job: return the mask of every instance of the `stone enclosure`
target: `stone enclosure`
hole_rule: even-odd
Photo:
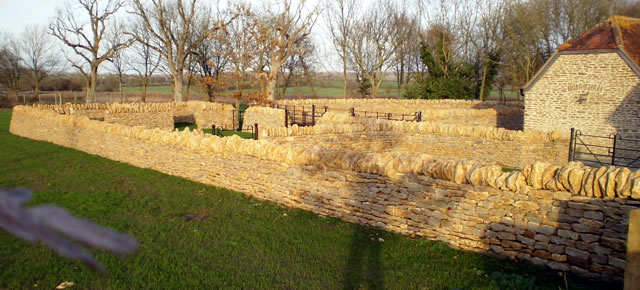
[[[220,138],[197,131],[174,131],[142,122],[140,118],[158,119],[190,112],[196,117],[227,118],[229,106],[198,103],[168,104],[107,105],[96,109],[91,106],[33,107],[18,106],[14,109],[10,129],[13,134],[77,149],[88,153],[204,183],[239,191],[257,198],[395,232],[438,240],[457,248],[507,257],[589,276],[622,277],[626,266],[626,243],[630,211],[640,207],[640,172],[624,168],[606,167],[594,168],[566,161],[567,136],[560,132],[516,131],[499,127],[498,116],[514,116],[523,109],[517,103],[510,106],[456,101],[424,101],[414,103],[399,101],[398,108],[415,108],[420,104],[426,117],[424,122],[405,122],[353,117],[336,109],[327,113],[312,127],[284,127],[283,110],[271,108],[250,108],[244,116],[245,122],[260,123],[260,140],[248,140],[235,137]],[[494,121],[493,126],[474,126],[466,121],[467,115],[486,125]],[[386,108],[392,110],[391,101],[386,101]],[[115,118],[119,113],[130,117]],[[359,106],[367,107],[366,99]]]

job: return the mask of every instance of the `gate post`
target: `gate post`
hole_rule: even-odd
[[[569,149],[568,158],[568,162],[572,162],[573,160],[574,149],[575,135],[575,128],[571,128]]]
[[[289,123],[288,119],[289,113],[288,109],[285,106],[285,127],[288,128],[288,123]]]
[[[614,134],[613,135],[613,142],[612,155],[612,159],[611,164],[612,166],[615,165],[616,146],[618,134],[616,133]]]
[[[258,140],[259,138],[259,130],[258,123],[254,123],[254,136],[255,140]]]

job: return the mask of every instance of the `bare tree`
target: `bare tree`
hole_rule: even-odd
[[[183,79],[188,57],[195,52],[196,48],[214,32],[222,28],[236,17],[232,17],[226,22],[211,23],[211,14],[209,8],[198,4],[197,0],[186,1],[182,0],[175,0],[168,3],[161,0],[153,0],[147,5],[140,0],[133,0],[135,8],[131,13],[137,16],[141,24],[146,27],[153,39],[149,40],[135,33],[132,34],[138,42],[143,43],[162,55],[165,59],[172,78],[172,82],[174,101],[183,102]]]
[[[226,41],[229,36],[227,31],[224,29],[215,32],[208,38],[195,48],[194,55],[195,66],[194,70],[198,75],[198,81],[200,85],[205,91],[210,102],[213,102],[217,91],[221,89],[221,78],[229,64],[230,58],[227,50]]]
[[[394,59],[394,55],[398,47],[397,38],[393,36],[398,33],[398,27],[394,23],[393,16],[396,12],[396,8],[388,3],[383,7],[372,7],[367,13],[365,17],[353,26],[353,30],[349,35],[348,47],[350,60],[358,75],[368,80],[371,88],[371,95],[375,98],[382,82],[386,71],[392,66]]]
[[[347,86],[348,82],[347,77],[348,64],[349,64],[348,46],[349,34],[357,18],[358,8],[361,3],[357,0],[334,0],[330,2],[326,15],[328,28],[333,45],[341,60],[343,65],[343,97],[347,97]]]
[[[301,43],[301,48],[297,54],[291,56],[281,67],[281,74],[283,77],[283,82],[282,91],[279,90],[279,96],[284,97],[286,94],[287,88],[291,86],[293,81],[298,85],[297,75],[301,74],[311,89],[312,98],[316,96],[315,89],[309,72],[310,68],[310,60],[312,59],[315,49],[311,39],[307,39]]]
[[[226,30],[228,36],[223,39],[225,47],[226,56],[229,60],[230,72],[229,71],[230,83],[235,88],[231,96],[235,99],[236,117],[234,121],[234,126],[238,127],[240,105],[243,100],[257,99],[259,97],[245,91],[255,85],[255,74],[252,74],[252,69],[256,68],[259,57],[262,53],[263,49],[262,45],[263,39],[260,31],[261,25],[261,19],[250,10],[250,8],[238,7],[239,17],[229,25]],[[219,85],[225,82],[218,79],[216,82]]]
[[[37,97],[39,102],[41,102],[40,94],[40,88],[41,82],[51,74],[55,70],[59,63],[58,59],[55,55],[56,49],[53,47],[50,35],[47,32],[47,26],[37,26],[27,26],[24,30],[22,34],[21,44],[23,56],[23,62],[28,74],[34,91],[34,95]]]
[[[121,103],[124,102],[122,85],[123,83],[123,77],[128,69],[128,63],[125,58],[124,50],[133,43],[125,38],[127,37],[124,33],[124,25],[120,23],[115,23],[111,27],[110,32],[107,38],[108,43],[111,47],[115,47],[121,43],[126,43],[126,46],[118,46],[119,48],[113,52],[112,56],[108,59],[112,64],[118,79],[118,92],[119,98]]]
[[[144,44],[152,41],[152,36],[145,26],[135,26],[134,29],[137,36],[145,40],[144,42],[140,42],[136,41],[132,46],[129,55],[127,55],[126,60],[130,68],[137,73],[140,79],[141,91],[141,101],[146,102],[148,84],[151,77],[159,67],[161,60],[161,55],[150,47]]]
[[[260,30],[267,49],[270,70],[267,72],[263,71],[259,74],[266,82],[265,91],[264,93],[267,100],[271,101],[275,100],[274,96],[278,75],[281,65],[287,61],[291,56],[298,53],[303,49],[301,45],[304,40],[310,37],[311,31],[316,22],[320,12],[319,6],[312,7],[307,13],[304,9],[308,1],[304,0],[299,0],[296,6],[292,5],[292,0],[278,0],[278,10],[274,11],[269,9]]]
[[[129,44],[130,40],[120,43],[112,43],[103,45],[108,22],[123,5],[122,0],[109,0],[105,1],[91,0],[76,0],[75,5],[70,2],[66,2],[63,8],[59,8],[56,17],[53,22],[49,27],[50,33],[54,36],[59,39],[89,65],[89,70],[88,93],[87,102],[91,103],[95,101],[95,94],[98,71],[99,66],[105,61],[113,57],[115,52]],[[83,20],[76,11],[82,11],[87,18]]]
[[[18,93],[20,89],[20,82],[24,74],[25,70],[22,64],[22,59],[20,55],[20,47],[12,37],[8,35],[5,35],[2,41],[5,43],[0,43],[0,83],[12,92],[16,102],[18,102]],[[26,103],[25,99],[22,100]]]
[[[410,79],[408,75],[411,70],[415,71],[417,67],[417,63],[420,62],[419,51],[420,53],[420,43],[418,40],[421,34],[421,30],[418,18],[413,15],[409,14],[408,9],[404,7],[393,14],[393,24],[397,27],[394,41],[398,46],[394,58],[394,68],[396,75],[398,89],[401,89],[404,85],[408,83]]]

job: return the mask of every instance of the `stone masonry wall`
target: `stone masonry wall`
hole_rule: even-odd
[[[193,101],[190,102],[176,103],[135,103],[125,104],[111,103],[89,104],[66,104],[62,106],[50,105],[36,105],[34,107],[53,110],[61,114],[83,116],[94,119],[102,120],[108,123],[115,123],[130,126],[143,126],[149,128],[160,128],[172,130],[174,127],[174,119],[189,121],[195,121],[199,128],[210,128],[212,124],[221,125],[230,128],[232,127],[234,107],[228,104]]]
[[[521,171],[505,172],[498,166],[486,166],[474,161],[439,161],[426,154],[368,153],[345,149],[333,149],[316,146],[281,145],[265,140],[247,140],[236,137],[221,138],[196,132],[175,132],[94,121],[81,117],[60,114],[50,110],[18,106],[13,111],[10,132],[24,137],[51,142],[140,167],[149,168],[203,183],[240,191],[257,198],[269,200],[285,205],[409,235],[414,235],[442,241],[456,248],[495,254],[543,265],[562,271],[571,271],[585,275],[603,275],[621,278],[626,265],[625,256],[629,212],[640,207],[640,172],[610,167],[590,168],[574,162],[562,167],[544,163],[531,164]]]
[[[526,94],[525,129],[544,130],[542,131],[557,130],[567,132],[572,128],[580,129],[584,134],[606,136],[612,133],[619,132],[623,137],[640,139],[640,79],[617,53],[570,54],[560,55],[553,64]]]
[[[419,100],[397,99],[302,99],[300,100],[286,100],[278,101],[279,106],[304,106],[311,111],[311,105],[316,105],[316,110],[322,111],[326,105],[329,112],[334,113],[342,112],[347,113],[351,108],[355,108],[356,114],[364,115],[366,110],[368,116],[375,112],[402,114],[412,114],[416,112],[422,112],[422,121],[438,122],[444,124],[471,126],[484,126],[504,128],[511,130],[523,130],[523,111],[521,102],[509,102],[505,104],[489,101],[484,102],[464,100]]]
[[[252,125],[257,123],[262,127],[285,127],[285,110],[281,109],[271,108],[267,107],[251,106],[245,111],[244,118],[244,124],[248,125]]]
[[[389,131],[370,131],[368,132],[337,134],[307,135],[288,137],[272,138],[271,140],[280,144],[290,143],[305,146],[311,146],[319,144],[327,148],[348,148],[368,152],[389,152],[422,153],[429,154],[439,159],[474,160],[481,161],[485,163],[494,163],[509,168],[523,168],[527,165],[539,161],[543,161],[558,165],[565,164],[568,158],[568,140],[549,142],[532,143],[512,141],[505,141],[493,139],[461,136],[443,136],[431,134],[420,134]]]

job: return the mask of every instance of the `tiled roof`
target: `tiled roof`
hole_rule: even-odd
[[[612,16],[607,20],[589,29],[577,37],[559,46],[557,51],[578,51],[585,50],[614,49],[619,48],[623,50],[636,65],[640,68],[640,19],[621,16]]]

